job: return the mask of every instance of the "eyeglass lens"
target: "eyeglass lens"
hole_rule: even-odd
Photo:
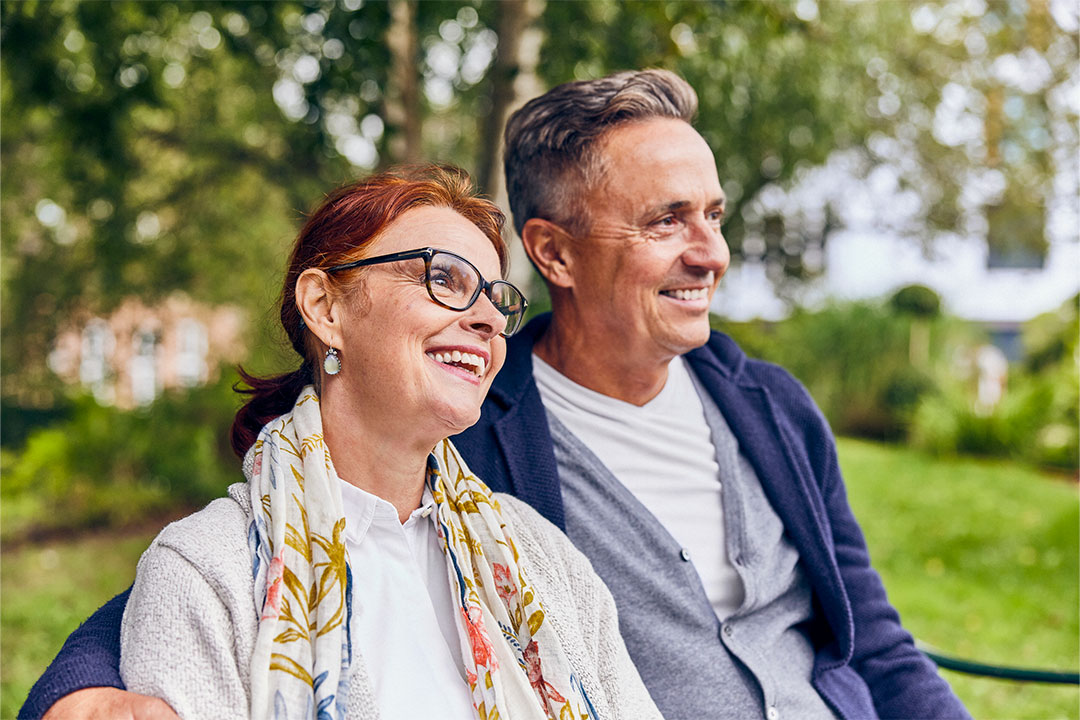
[[[478,270],[463,260],[447,253],[436,253],[431,259],[428,282],[432,294],[438,301],[455,310],[464,310],[471,306],[481,282],[481,277]],[[494,306],[506,317],[507,323],[504,334],[511,335],[520,324],[523,315],[524,305],[522,296],[511,284],[496,280],[491,283],[490,299]]]

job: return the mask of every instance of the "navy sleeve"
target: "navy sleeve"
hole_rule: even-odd
[[[130,587],[100,608],[69,636],[57,656],[32,688],[28,697],[18,714],[19,718],[39,719],[57,700],[75,691],[92,687],[111,687],[125,689],[119,673],[121,621],[131,588]]]
[[[789,418],[801,430],[806,450],[821,490],[834,545],[835,556],[851,607],[854,626],[854,645],[851,667],[861,676],[871,692],[876,711],[881,718],[970,718],[969,714],[932,662],[915,647],[912,636],[902,627],[899,615],[888,599],[881,578],[872,566],[863,533],[850,508],[836,453],[835,441],[826,421],[801,384],[788,376],[792,385],[799,389],[787,395]]]

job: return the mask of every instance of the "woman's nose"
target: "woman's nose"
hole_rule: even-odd
[[[496,336],[506,328],[507,318],[494,306],[486,291],[481,293],[472,306],[466,311],[464,320],[470,329],[480,334],[486,339]]]

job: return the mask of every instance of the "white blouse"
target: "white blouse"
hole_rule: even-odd
[[[417,718],[444,718],[448,720],[476,720],[464,674],[461,645],[456,624],[457,605],[452,597],[448,566],[438,540],[434,516],[435,502],[426,486],[420,507],[402,524],[393,504],[342,480],[342,492],[346,521],[346,545],[349,553],[353,586],[352,635],[354,646],[360,648],[373,684],[380,716],[389,720],[413,720]]]

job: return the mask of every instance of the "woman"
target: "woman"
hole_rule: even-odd
[[[442,168],[420,172],[379,175],[335,193],[309,218],[294,247],[282,292],[281,323],[304,363],[293,374],[263,379],[245,375],[251,397],[233,423],[233,446],[243,457],[247,483],[230,486],[228,496],[164,530],[143,556],[123,620],[121,673],[129,689],[165,699],[182,717],[367,718],[659,718],[619,638],[612,599],[587,562],[553,526],[512,496],[494,496],[468,469],[447,438],[476,422],[485,393],[504,359],[505,339],[518,328],[527,303],[516,288],[500,279],[507,263],[498,208],[472,195],[465,176]]]

